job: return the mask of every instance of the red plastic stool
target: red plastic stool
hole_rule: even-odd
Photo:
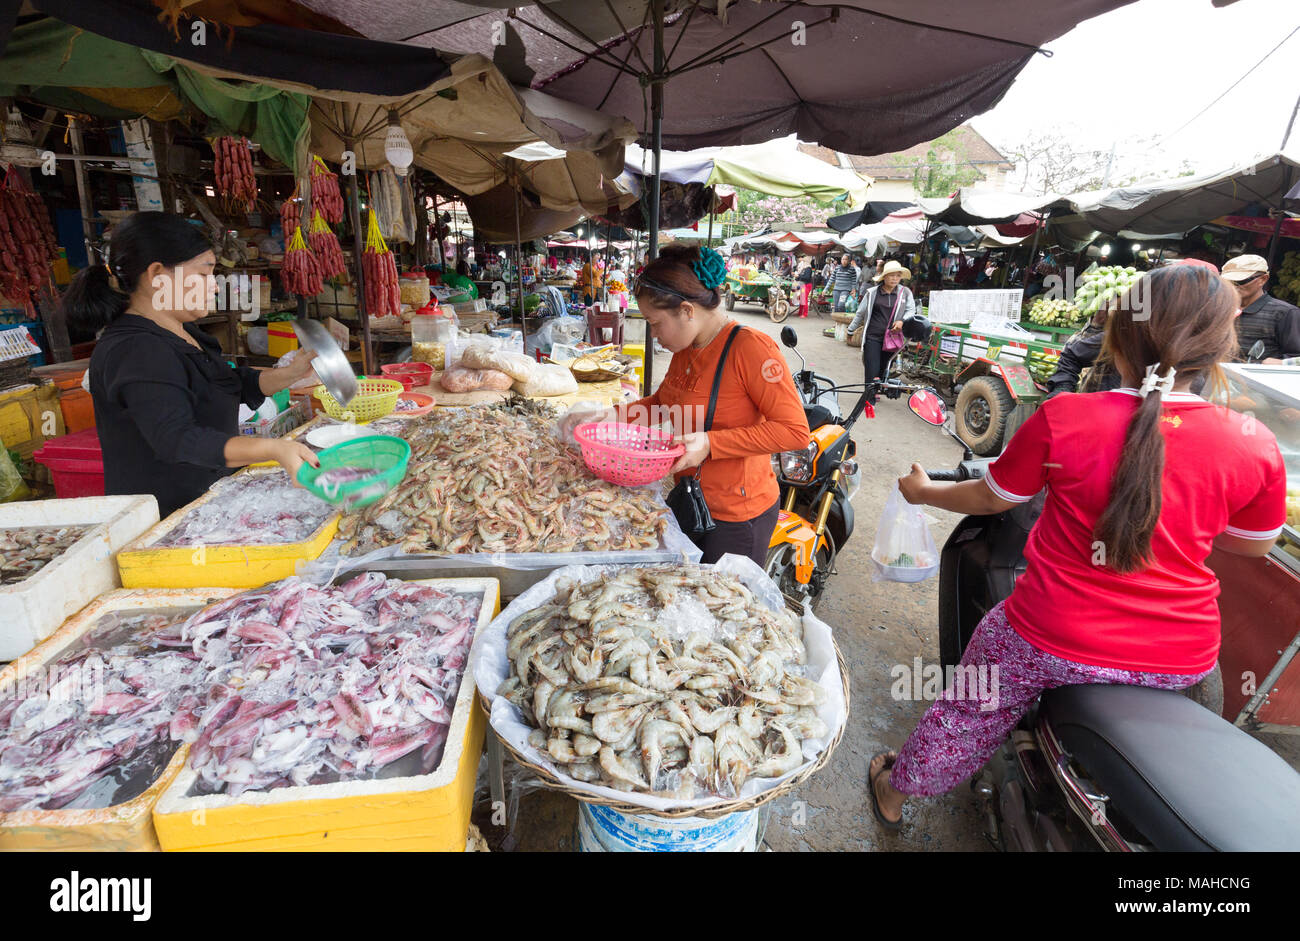
[[[594,345],[603,345],[610,343],[621,346],[623,342],[624,314],[620,311],[606,313],[594,310],[586,311],[586,318],[588,330],[588,341]],[[607,341],[604,336],[606,330],[610,330],[613,337]]]

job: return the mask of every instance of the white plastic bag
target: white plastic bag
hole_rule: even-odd
[[[530,381],[538,365],[522,353],[510,352],[477,339],[462,349],[459,361],[461,365],[477,369],[494,369],[507,374],[518,383]]]
[[[552,364],[535,364],[531,376],[525,380],[515,382],[515,390],[520,394],[526,396],[551,396],[571,394],[579,391],[577,382],[568,368]]]
[[[938,570],[939,557],[936,545],[921,507],[908,503],[895,483],[885,505],[872,551],[873,581],[919,582],[934,575]]]

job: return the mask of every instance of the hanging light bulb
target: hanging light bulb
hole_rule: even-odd
[[[389,122],[385,139],[385,157],[399,176],[405,176],[413,161],[413,149],[407,136],[400,124],[399,118],[396,110],[390,110],[388,114]]]
[[[0,162],[32,167],[37,166],[41,163],[40,155],[33,143],[33,138],[25,123],[19,110],[15,108],[9,111],[4,133],[4,140],[0,147]]]

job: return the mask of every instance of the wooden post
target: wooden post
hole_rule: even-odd
[[[88,264],[92,265],[96,263],[96,255],[93,247],[94,231],[92,220],[93,211],[84,163],[77,159],[74,163],[74,175],[76,181]],[[69,115],[68,120],[70,143],[74,156],[81,156],[84,151],[81,131],[75,116]]]
[[[362,329],[363,373],[368,376],[372,374],[372,366],[373,356],[369,317],[365,304],[363,262],[363,238],[361,233],[360,212],[360,191],[358,177],[359,169],[351,175],[350,217],[354,233],[354,247],[356,274],[356,298],[358,313]],[[345,147],[350,150],[354,147],[354,142],[348,141]]]

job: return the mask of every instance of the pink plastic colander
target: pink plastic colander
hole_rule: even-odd
[[[595,422],[578,425],[574,431],[574,436],[580,446],[583,459],[587,467],[601,479],[623,486],[632,486],[650,483],[666,476],[670,468],[686,452],[682,444],[674,444],[672,436],[664,432],[638,425],[613,422]]]

